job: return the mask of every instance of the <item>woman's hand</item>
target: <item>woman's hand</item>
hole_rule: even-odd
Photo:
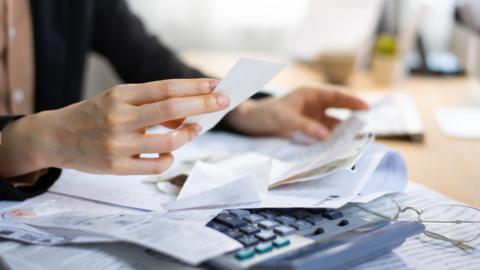
[[[116,86],[89,100],[83,101],[61,109],[43,112],[25,117],[8,125],[2,132],[2,144],[0,148],[0,175],[7,177],[20,175],[48,167],[70,168],[93,173],[124,174],[157,174],[163,172],[172,164],[173,158],[171,152],[190,141],[200,133],[200,125],[188,125],[166,134],[144,134],[148,126],[159,124],[175,128],[185,117],[217,111],[227,108],[229,104],[229,97],[211,93],[218,83],[215,79],[183,79],[161,81],[142,84],[133,84]],[[159,158],[139,158],[140,153],[159,153]]]
[[[323,139],[327,137],[329,133],[339,122],[339,120],[326,115],[325,111],[329,108],[345,108],[355,110],[363,110],[368,109],[368,105],[364,101],[336,90],[332,87],[324,87],[327,89],[300,88],[282,97],[276,98],[275,97],[267,98],[256,101],[247,101],[241,105],[229,115],[227,119],[232,126],[238,130],[251,135],[257,135],[280,136],[290,138],[298,132],[315,139]]]

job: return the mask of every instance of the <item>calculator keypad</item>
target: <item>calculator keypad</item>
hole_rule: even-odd
[[[206,225],[212,228],[223,233],[232,238],[240,242],[245,248],[236,252],[234,256],[238,261],[246,261],[271,252],[276,249],[283,249],[291,244],[289,237],[296,234],[302,235],[306,237],[314,237],[325,233],[325,223],[333,223],[337,228],[347,227],[350,223],[341,211],[332,209],[242,209],[224,210]]]

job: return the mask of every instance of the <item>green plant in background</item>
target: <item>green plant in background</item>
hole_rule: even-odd
[[[382,34],[380,35],[379,35],[376,41],[376,45],[375,50],[376,54],[387,55],[389,55],[394,56],[397,52],[397,42],[395,37],[391,34]]]

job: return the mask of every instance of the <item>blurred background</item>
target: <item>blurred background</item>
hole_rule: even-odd
[[[471,33],[480,29],[479,16],[469,12],[479,11],[480,1],[430,0],[301,0],[291,1],[259,0],[201,0],[144,0],[140,1],[128,0],[132,10],[142,18],[150,32],[180,54],[198,51],[233,52],[239,54],[250,52],[277,55],[292,61],[301,61],[323,70],[332,83],[346,84],[351,72],[358,70],[372,70],[379,82],[390,83],[400,82],[405,75],[410,72],[429,74],[459,74],[465,71],[480,76],[478,45],[478,37]],[[118,82],[108,65],[96,56],[92,57],[85,84],[86,95],[90,96]]]

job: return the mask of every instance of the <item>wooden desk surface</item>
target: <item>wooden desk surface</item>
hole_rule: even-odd
[[[471,81],[466,78],[414,77],[407,79],[400,87],[407,90],[414,98],[425,129],[425,140],[422,144],[403,141],[387,140],[381,140],[381,142],[401,152],[407,161],[410,179],[426,185],[459,201],[480,207],[480,140],[464,140],[449,138],[440,131],[433,119],[433,111],[437,108],[450,106],[463,105],[468,103],[469,94],[473,87]],[[221,77],[236,61],[241,56],[259,57],[265,59],[275,59],[274,57],[256,54],[235,54],[199,51],[191,51],[182,54],[184,60],[210,74]],[[319,85],[324,81],[322,75],[302,65],[292,64],[271,82],[276,85],[294,86],[307,85]],[[355,75],[352,79],[350,86],[353,89],[378,89],[387,87],[374,84],[367,75]]]

